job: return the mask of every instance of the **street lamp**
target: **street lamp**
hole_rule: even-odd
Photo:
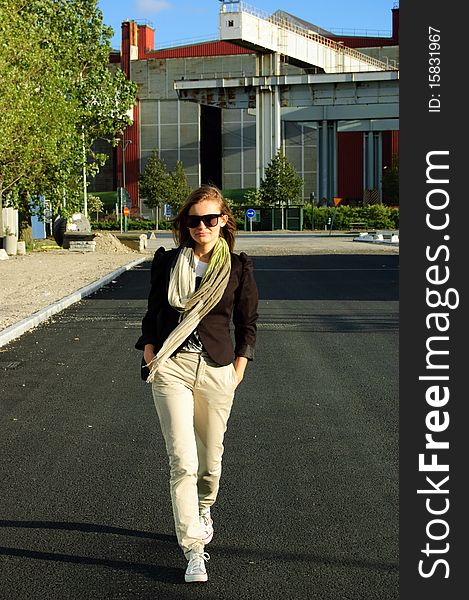
[[[85,132],[84,125],[82,125],[82,141],[83,163],[82,173],[83,185],[83,197],[84,211],[84,215],[87,219],[88,214],[87,205],[87,167],[86,169],[87,160],[85,142]]]
[[[126,164],[125,153],[127,146],[133,141],[130,139],[125,139],[124,133],[121,138],[117,138],[119,143],[121,141],[122,153],[122,185],[120,197],[120,226],[121,234],[123,227],[122,222],[123,204],[123,200],[124,194],[126,197]]]
[[[126,185],[126,168],[125,153],[127,146],[131,143],[133,143],[131,139],[124,140],[126,139],[122,138],[122,185],[125,193]]]

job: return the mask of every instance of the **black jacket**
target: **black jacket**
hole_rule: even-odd
[[[244,356],[250,360],[254,357],[258,300],[258,292],[253,273],[252,260],[243,252],[238,255],[231,252],[231,271],[228,283],[220,302],[200,321],[197,330],[205,350],[213,361],[220,365],[228,365],[237,356]],[[134,346],[143,351],[145,344],[154,344],[156,354],[168,336],[178,324],[180,313],[168,304],[168,288],[171,269],[175,264],[180,248],[166,251],[163,246],[156,251],[151,268],[151,288],[148,300],[148,309],[142,321],[142,334]],[[230,321],[233,320],[235,344],[234,348],[230,332]]]

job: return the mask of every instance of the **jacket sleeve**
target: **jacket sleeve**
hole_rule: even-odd
[[[147,311],[142,321],[142,334],[135,344],[135,348],[143,351],[146,344],[152,344],[157,346],[157,318],[158,312],[165,301],[166,291],[164,276],[165,259],[166,251],[164,247],[160,247],[155,253],[151,267],[151,287],[148,299]]]
[[[239,286],[236,291],[233,312],[233,320],[235,331],[235,355],[245,357],[249,360],[253,360],[256,340],[257,328],[256,324],[258,317],[258,292],[256,283],[254,278],[252,261],[243,251],[240,255],[242,266],[242,272]]]

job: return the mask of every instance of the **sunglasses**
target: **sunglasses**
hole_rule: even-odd
[[[186,224],[188,228],[194,228],[198,227],[201,221],[203,221],[204,225],[209,228],[215,227],[218,223],[218,218],[223,215],[221,214],[209,214],[200,216],[198,215],[188,215],[186,218]]]

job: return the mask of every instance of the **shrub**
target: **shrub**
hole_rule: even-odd
[[[127,219],[127,231],[155,231],[155,221],[143,219]],[[111,231],[120,231],[120,221],[112,220],[107,220],[103,221],[90,221],[92,230]],[[161,220],[158,224],[159,230],[171,230],[171,221]]]
[[[323,230],[328,221],[328,217],[332,219],[333,229],[340,230],[345,230],[350,229],[352,222],[363,222],[368,229],[399,229],[399,207],[390,207],[376,204],[362,207],[357,207],[345,205],[336,208],[330,207],[314,207],[308,204],[304,208],[304,229],[316,229]]]

